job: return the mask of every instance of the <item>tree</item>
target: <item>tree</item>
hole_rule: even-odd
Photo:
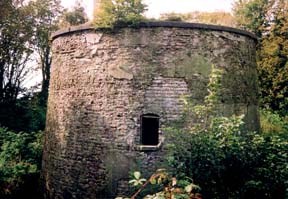
[[[60,0],[37,0],[35,1],[31,1],[29,5],[31,6],[33,13],[33,17],[34,21],[33,25],[34,39],[33,38],[34,48],[35,52],[38,57],[38,63],[41,69],[42,78],[41,93],[45,100],[44,104],[46,104],[46,100],[48,95],[48,89],[50,77],[50,70],[52,61],[51,52],[51,48],[50,39],[51,33],[58,29],[58,18],[62,11],[62,7],[60,5]]]
[[[39,0],[26,2],[9,0],[1,3],[0,11],[3,11],[0,15],[1,19],[0,28],[0,113],[0,125],[16,131],[25,131],[29,132],[34,130],[43,129],[45,121],[46,104],[48,93],[48,88],[50,76],[51,57],[50,40],[50,34],[57,29],[57,18],[61,10],[60,1],[56,0]],[[25,89],[23,83],[26,79],[30,71],[36,69],[37,67],[41,69],[43,78],[42,82],[42,86],[40,94],[33,93],[33,94],[24,93]],[[31,60],[37,59],[38,64]],[[33,118],[36,115],[42,117]]]
[[[0,33],[0,103],[12,102],[14,103],[19,95],[24,91],[23,82],[29,71],[29,68],[27,64],[30,60],[30,57],[32,53],[31,46],[31,39],[33,34],[30,27],[31,27],[32,22],[28,7],[14,2],[10,0],[3,3],[1,1],[1,11],[4,10],[4,14],[1,12]]]
[[[258,67],[260,87],[260,92],[262,99],[262,104],[267,107],[272,109],[278,111],[283,114],[288,114],[288,2],[284,0],[279,0],[273,6],[270,11],[271,13],[271,18],[269,21],[269,31],[263,35],[261,43],[259,48],[258,55]]]
[[[271,1],[265,0],[239,0],[234,6],[234,11],[239,27],[242,27],[255,33],[259,38],[259,42],[257,48],[257,61],[259,78],[259,82],[261,101],[261,106],[267,108],[277,111],[283,115],[287,114],[288,106],[288,87],[287,89],[288,81],[288,36],[287,32],[288,26],[288,0],[275,0]]]
[[[275,0],[270,1],[268,0],[238,0],[233,6],[233,10],[235,18],[236,16],[237,27],[247,30],[251,31],[257,35],[258,37],[262,37],[262,35],[265,31],[266,29],[269,30],[268,28],[269,24],[269,12],[274,4]]]
[[[60,18],[60,25],[59,23],[60,28],[65,28],[71,26],[83,24],[87,22],[88,20],[87,13],[86,15],[85,10],[84,8],[78,0],[75,4],[71,11],[67,10],[67,9],[65,10]]]
[[[123,23],[133,25],[135,25],[144,19],[143,13],[146,11],[146,5],[141,2],[143,1],[139,0],[117,0],[113,1],[109,0],[105,0],[100,3],[99,7],[95,12],[94,23],[97,29],[98,28],[113,28],[116,24]]]

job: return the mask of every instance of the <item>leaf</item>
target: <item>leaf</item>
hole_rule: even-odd
[[[136,182],[138,180],[132,179],[134,180],[131,180],[127,183],[131,184]]]
[[[142,185],[144,181],[145,183],[146,179],[142,178],[143,179],[133,179],[128,182],[129,184],[133,184],[133,186],[135,186]]]
[[[185,191],[188,193],[190,193],[195,189],[200,189],[200,187],[199,186],[192,183],[190,184],[185,187]]]
[[[133,174],[135,178],[136,179],[140,179],[141,175],[142,174],[138,171],[134,172]]]
[[[186,186],[185,189],[186,192],[189,193],[191,192],[193,188],[192,184],[190,184]]]
[[[150,181],[151,184],[154,185],[156,184],[156,179],[154,178],[153,177]]]

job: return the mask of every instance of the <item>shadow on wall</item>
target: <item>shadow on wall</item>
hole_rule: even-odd
[[[111,193],[115,195],[117,191],[118,181],[127,181],[128,175],[130,168],[135,168],[136,164],[134,154],[130,154],[115,145],[115,135],[111,127],[106,122],[106,118],[97,114],[93,107],[93,101],[88,102],[79,100],[68,103],[62,116],[66,119],[60,119],[59,109],[54,109],[47,114],[47,123],[44,155],[43,159],[45,163],[43,166],[44,189],[46,198],[50,199],[59,197],[64,199],[73,198],[112,198]],[[49,187],[57,187],[57,190],[52,189]],[[49,161],[46,160],[49,156]]]

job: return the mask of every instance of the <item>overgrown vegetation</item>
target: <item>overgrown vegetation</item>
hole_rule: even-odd
[[[144,199],[165,199],[169,198],[174,199],[181,198],[186,199],[184,198],[191,199],[202,199],[202,195],[199,193],[201,189],[198,185],[194,184],[192,179],[186,178],[180,179],[170,176],[168,172],[164,169],[159,169],[150,176],[148,180],[144,178],[141,178],[141,173],[137,171],[133,173],[132,179],[128,182],[138,189],[131,197],[118,197],[115,199],[133,199],[141,197],[141,193],[142,193],[147,189],[155,189],[152,187],[157,187],[156,191],[151,194],[144,196]]]
[[[218,103],[218,94],[221,87],[220,74],[218,70],[213,69],[210,78],[210,82],[208,86],[209,94],[206,98],[204,105],[191,107],[190,103],[187,104],[189,112],[185,114],[182,122],[186,128],[172,127],[167,129],[168,151],[167,163],[171,168],[175,168],[173,174],[178,177],[188,176],[197,182],[202,188],[204,198],[285,198],[287,195],[288,183],[288,175],[287,158],[288,160],[287,124],[274,114],[270,114],[267,112],[262,112],[262,124],[266,124],[263,133],[251,132],[246,132],[241,128],[243,116],[219,117],[215,109]],[[266,126],[274,123],[274,132]],[[196,123],[190,124],[191,119],[197,117]]]
[[[288,140],[288,118],[287,116],[283,117],[280,115],[269,110],[261,109],[260,112],[260,121],[262,133],[267,135],[272,134],[278,135],[284,138],[285,136]]]
[[[175,176],[188,176],[194,179],[202,187],[204,198],[285,198],[286,194],[288,173],[287,164],[287,158],[288,143],[286,138],[276,134],[267,134],[247,133],[243,134],[239,129],[241,122],[240,118],[233,117],[231,118],[219,118],[206,132],[189,132],[179,129],[171,128],[168,134],[169,139],[174,141],[169,147],[170,154],[167,160],[170,167],[175,168]]]
[[[64,9],[64,10],[61,17],[60,18],[59,22],[59,26],[62,30],[62,28],[66,28],[70,26],[74,26],[86,23],[87,21],[88,23],[88,18],[84,8],[79,1],[76,1],[75,5],[71,8],[73,9],[71,10]]]
[[[37,0],[33,1],[13,0],[0,1],[0,198],[7,199],[31,198],[39,199],[42,197],[39,191],[39,177],[42,155],[42,131],[45,127],[45,120],[49,81],[50,77],[51,55],[51,46],[50,37],[51,33],[59,28],[59,18],[61,18],[61,22],[66,24],[72,21],[76,23],[84,18],[83,7],[77,5],[75,12],[69,13],[70,16],[62,15],[63,9],[60,5],[60,0]],[[42,82],[28,89],[26,84],[31,80],[31,75],[35,70],[39,70],[42,77]]]
[[[95,14],[94,24],[96,28],[112,28],[120,24],[125,24],[131,26],[135,26],[144,20],[144,15],[143,15],[146,9],[146,5],[141,2],[143,1],[139,0],[117,0],[113,1],[109,0],[104,0],[100,5]]]
[[[165,131],[167,146],[166,164],[168,168],[172,168],[171,175],[176,179],[192,179],[199,184],[202,190],[203,198],[237,198],[241,199],[252,198],[284,198],[288,196],[288,167],[287,160],[288,158],[287,123],[283,121],[279,115],[266,111],[261,111],[262,132],[247,132],[242,128],[243,122],[243,115],[239,116],[223,117],[217,115],[216,108],[219,101],[219,89],[221,89],[221,71],[213,67],[208,86],[209,95],[205,99],[204,105],[195,106],[187,100],[187,105],[182,120],[173,125]],[[166,199],[171,198],[170,188],[164,188],[164,191],[154,190],[152,185],[150,192],[146,190],[146,194],[141,197],[148,198],[160,198]],[[196,198],[195,195],[190,195],[184,192],[185,188],[180,189],[177,193],[174,192],[177,188],[173,186],[173,198]],[[141,184],[146,181],[139,178],[129,181],[136,185]],[[146,182],[134,196],[139,194],[148,183]],[[194,122],[191,122],[192,117]]]
[[[150,198],[169,198],[176,191],[175,198],[197,198],[192,192],[186,191],[186,187],[191,185],[192,181],[186,178],[192,179],[201,186],[204,198],[287,198],[287,171],[288,121],[287,114],[288,106],[287,81],[288,37],[287,33],[288,21],[288,4],[286,0],[238,0],[234,6],[234,16],[224,12],[205,13],[197,12],[180,15],[174,13],[161,16],[163,20],[178,20],[235,26],[246,29],[255,33],[259,39],[257,58],[260,91],[261,119],[261,133],[245,132],[241,128],[243,116],[218,117],[214,107],[218,98],[217,91],[221,86],[219,80],[222,71],[214,70],[209,87],[210,94],[206,99],[204,105],[194,106],[186,99],[187,107],[182,120],[167,130],[167,140],[172,139],[173,143],[168,146],[169,152],[166,157],[168,166],[176,169],[165,180],[158,182],[160,173],[153,174],[146,191],[141,192],[137,197],[144,196],[150,191]],[[45,118],[51,62],[51,45],[49,38],[51,33],[61,27],[80,24],[86,22],[87,18],[83,8],[80,4],[76,4],[72,11],[63,10],[59,0],[37,0],[33,1],[13,0],[0,1],[0,148],[0,198],[40,198],[36,190],[38,185],[42,146],[41,133],[45,126]],[[111,1],[107,0],[97,9],[95,24],[97,28],[112,28],[116,25],[123,23],[134,26],[144,19],[145,6],[141,0],[119,0]],[[23,84],[30,78],[28,74],[37,68],[41,70],[42,79],[39,91],[27,90]],[[134,174],[134,180],[141,180],[142,178],[137,179]]]
[[[41,165],[42,149],[42,132],[32,133],[19,132],[19,133],[7,130],[6,128],[0,128],[0,194],[0,198],[19,198],[26,195],[30,198],[40,198],[37,194],[39,190],[39,178]]]
[[[244,1],[237,1],[234,6],[234,13],[239,27],[252,31],[258,36],[259,40],[257,48],[257,60],[258,72],[261,106],[262,108],[269,109],[282,115],[283,116],[287,115],[288,105],[288,92],[287,88],[288,82],[288,36],[287,32],[288,26],[288,0],[246,0]]]

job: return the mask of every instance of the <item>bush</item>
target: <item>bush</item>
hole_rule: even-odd
[[[268,112],[262,112],[262,123],[263,133],[249,132],[244,132],[242,127],[243,123],[243,116],[219,117],[217,114],[218,92],[221,87],[221,72],[213,67],[208,86],[209,95],[205,99],[204,105],[192,106],[187,99],[186,111],[182,120],[166,130],[167,143],[172,143],[168,145],[167,163],[170,168],[174,168],[174,175],[178,177],[187,176],[196,181],[201,187],[204,198],[211,198],[215,199],[220,198],[283,198],[287,197],[288,183],[288,159],[287,124],[280,118],[276,115]],[[268,128],[271,123],[273,123],[274,128]],[[184,127],[179,128],[181,121],[184,125]]]
[[[218,128],[217,130],[213,129],[195,134],[188,132],[175,129],[171,129],[168,133],[168,139],[173,140],[173,144],[169,145],[170,152],[167,158],[168,165],[175,169],[175,175],[180,176],[188,176],[196,181],[201,187],[205,198],[284,198],[287,185],[288,173],[287,160],[288,142],[283,138],[277,135],[268,135],[253,133],[249,133],[243,136],[240,131],[224,131]]]
[[[281,136],[286,136],[287,139],[288,137],[288,133],[287,135],[288,129],[288,116],[284,117],[276,113],[269,110],[263,109],[264,110],[260,110],[260,117],[261,129],[263,133],[268,134],[281,134]]]
[[[137,171],[133,173],[132,179],[128,182],[133,185],[136,189],[134,193],[133,193],[131,197],[118,197],[115,199],[134,199],[138,198],[151,199],[202,199],[202,195],[198,192],[201,190],[199,186],[194,184],[192,180],[188,178],[178,179],[169,175],[165,169],[159,169],[150,176],[148,180],[141,177],[141,173]]]
[[[146,5],[141,2],[141,0],[116,0],[112,2],[111,0],[105,0],[107,1],[102,1],[104,2],[100,4],[100,9],[96,10],[94,23],[97,29],[98,28],[113,28],[115,25],[120,24],[126,24],[134,26],[144,19],[143,13],[144,13],[146,9]]]
[[[4,128],[0,128],[0,144],[1,148],[0,153],[0,198],[11,198],[15,197],[20,194],[21,196],[24,192],[28,193],[30,187],[35,194],[35,187],[38,183],[37,181],[39,177],[40,169],[41,165],[42,147],[42,132],[32,133],[28,133],[22,132],[16,133],[8,130]],[[31,193],[28,194],[29,198],[33,197]]]

